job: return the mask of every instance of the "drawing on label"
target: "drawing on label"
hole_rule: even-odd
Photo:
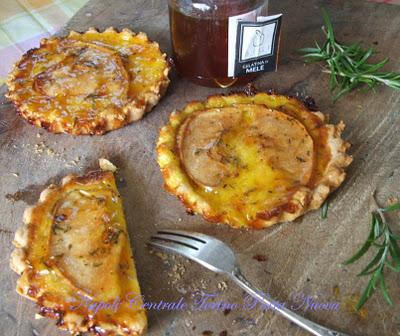
[[[266,17],[261,16],[252,18],[251,22],[248,17],[237,17],[236,20],[230,20],[230,25],[229,29],[231,33],[235,27],[236,33],[234,42],[232,34],[229,35],[228,70],[228,76],[234,77],[238,77],[254,73],[272,71],[276,70],[279,39],[282,14]]]

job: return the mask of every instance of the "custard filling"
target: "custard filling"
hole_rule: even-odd
[[[237,107],[226,107],[201,111],[188,118],[181,126],[178,143],[181,160],[186,171],[190,177],[196,191],[200,195],[213,207],[220,209],[224,214],[228,214],[238,222],[255,220],[263,209],[274,207],[287,201],[289,195],[293,194],[299,186],[306,185],[312,176],[314,157],[313,140],[301,123],[294,118],[283,113],[260,105],[241,105]]]

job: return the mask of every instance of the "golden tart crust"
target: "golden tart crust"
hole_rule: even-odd
[[[336,125],[327,124],[323,113],[311,111],[299,100],[281,95],[261,93],[252,96],[243,94],[235,94],[224,96],[213,96],[202,102],[191,102],[182,111],[172,112],[168,123],[161,129],[157,145],[157,160],[163,175],[166,189],[180,198],[190,212],[201,214],[208,221],[225,223],[237,228],[264,228],[283,221],[291,221],[308,211],[319,208],[330,192],[337,188],[345,178],[345,169],[353,159],[345,153],[349,145],[340,137],[344,126],[343,121]]]
[[[110,27],[101,33],[92,28],[83,33],[71,31],[67,37],[55,37],[42,40],[39,48],[28,51],[15,65],[8,78],[8,98],[12,100],[20,114],[29,122],[39,127],[43,127],[54,133],[70,133],[75,135],[88,134],[101,134],[140,119],[156,105],[165,92],[169,82],[168,75],[169,67],[165,54],[162,54],[157,43],[149,41],[145,33],[136,34],[126,28],[119,32]]]
[[[73,334],[85,332],[102,335],[141,335],[146,328],[147,320],[141,296],[120,197],[117,190],[112,172],[96,171],[83,176],[68,175],[62,181],[61,186],[51,185],[41,193],[38,204],[26,210],[24,214],[24,226],[18,229],[13,242],[16,247],[11,256],[10,267],[20,275],[17,284],[17,293],[34,301],[40,306],[40,314],[57,320],[58,327],[69,331]]]

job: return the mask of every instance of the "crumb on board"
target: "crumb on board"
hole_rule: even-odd
[[[65,148],[60,149],[62,150],[57,151],[53,148],[46,144],[44,140],[40,142],[36,143],[33,148],[35,154],[36,154],[40,156],[43,154],[45,154],[50,157],[55,158],[61,158],[63,154],[64,151],[65,153]],[[22,146],[23,147],[31,147],[27,144]],[[40,135],[36,137],[40,138]]]
[[[17,201],[21,200],[23,195],[21,191],[18,191],[13,194],[9,194],[9,193],[5,195],[5,198],[9,201],[13,202],[17,202]]]
[[[186,269],[183,265],[179,263],[180,264],[176,264],[172,267],[172,271],[177,278],[180,279],[186,271]]]
[[[224,281],[220,281],[217,285],[218,290],[223,291],[225,291],[228,287],[227,283]]]
[[[23,143],[18,145],[16,144],[12,144],[13,149],[25,149],[33,151],[34,154],[40,157],[46,156],[50,158],[58,161],[64,163],[65,167],[71,168],[72,167],[79,167],[78,163],[79,164],[82,158],[81,156],[77,156],[73,159],[68,158],[67,151],[65,147],[57,148],[57,149],[53,147],[48,145],[44,140],[34,144],[28,143]],[[57,141],[53,142],[53,146],[59,147]],[[39,132],[36,136],[38,138],[42,138],[42,136]]]
[[[62,155],[60,154],[62,153],[57,152],[51,147],[49,147],[44,141],[38,142],[40,143],[35,144],[34,149],[35,154],[41,155],[42,154],[46,154],[51,157],[58,156]]]
[[[106,171],[110,171],[114,173],[117,169],[117,168],[112,162],[107,159],[103,158],[100,158],[99,161],[99,165],[101,169],[101,170]]]
[[[158,257],[162,260],[163,264],[167,266],[168,270],[166,273],[168,277],[168,285],[172,286],[176,290],[181,294],[185,294],[189,292],[194,293],[208,290],[209,280],[197,277],[190,281],[190,285],[186,283],[184,278],[187,271],[185,264],[190,263],[190,260],[176,255],[172,255],[161,252],[156,250],[150,249],[150,253]]]
[[[153,254],[158,257],[162,260],[164,261],[168,259],[168,255],[165,253],[159,251],[157,250],[151,249],[150,248],[149,253],[153,255]]]
[[[67,162],[67,166],[78,166],[79,162],[80,162],[81,158],[82,157],[78,156],[76,157],[68,163]]]

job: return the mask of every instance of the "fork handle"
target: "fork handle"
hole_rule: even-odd
[[[262,303],[272,308],[291,321],[312,334],[318,336],[348,336],[346,334],[329,329],[307,319],[299,315],[284,307],[281,307],[276,305],[268,299],[263,296],[260,291],[253,286],[243,275],[237,266],[234,271],[230,274],[232,279],[243,289],[250,295],[257,300]]]

